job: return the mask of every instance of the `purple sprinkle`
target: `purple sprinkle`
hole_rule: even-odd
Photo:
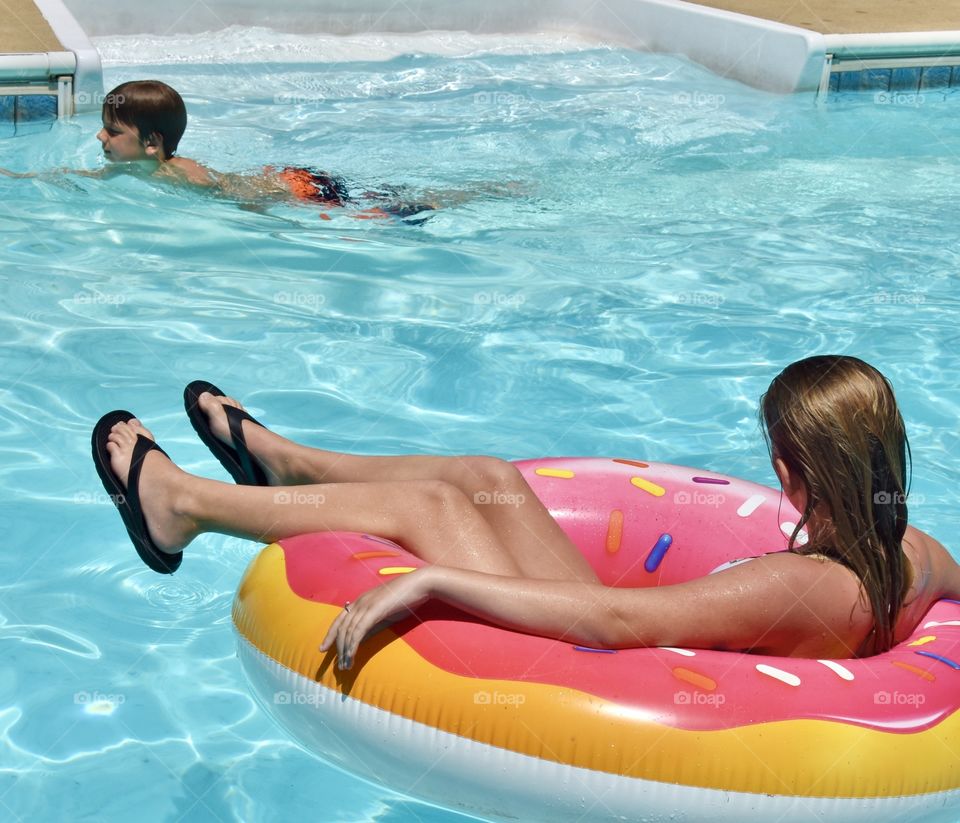
[[[391,541],[381,538],[376,537],[368,534],[363,534],[361,538],[368,540],[390,546],[390,547],[395,548],[401,548],[397,544]]]
[[[696,476],[692,478],[692,482],[721,485],[729,485],[730,481],[724,479]]]
[[[603,649],[599,649],[587,647],[579,646],[573,646],[574,650],[579,651],[606,654],[616,654],[616,650]]]
[[[662,561],[664,556],[672,543],[672,536],[665,533],[660,536],[648,555],[644,564],[644,569],[649,573],[656,571]]]

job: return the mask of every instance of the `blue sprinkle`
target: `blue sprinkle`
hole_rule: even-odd
[[[649,573],[656,571],[672,543],[672,536],[666,533],[661,535],[647,557],[644,566],[645,570]]]
[[[952,603],[960,605],[960,600],[948,599],[945,598],[941,600],[944,602]]]
[[[960,664],[957,663],[947,658],[930,652],[920,651],[915,651],[916,654],[935,659],[948,665],[955,670],[960,670]]]
[[[589,647],[577,646],[572,647],[577,651],[597,653],[606,654],[617,654],[616,650],[604,649],[598,649]]]

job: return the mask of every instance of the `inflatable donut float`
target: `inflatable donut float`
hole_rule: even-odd
[[[604,651],[498,628],[434,602],[362,643],[351,671],[337,670],[334,652],[320,653],[318,646],[345,601],[422,564],[398,545],[370,534],[324,533],[300,536],[266,547],[246,570],[232,609],[242,664],[259,704],[307,750],[350,773],[445,807],[493,820],[551,821],[637,820],[952,821],[960,817],[960,602],[943,600],[933,606],[912,636],[886,653],[865,659],[814,660],[684,648],[650,648]],[[546,459],[517,464],[536,493],[607,584],[634,587],[667,585],[707,574],[734,560],[785,548],[798,515],[776,490],[706,471],[632,460]]]

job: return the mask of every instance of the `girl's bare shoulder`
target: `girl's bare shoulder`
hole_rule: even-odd
[[[903,548],[912,564],[914,573],[914,588],[917,596],[926,595],[931,601],[943,597],[960,598],[960,567],[947,549],[936,539],[914,527],[908,525],[903,542]]]

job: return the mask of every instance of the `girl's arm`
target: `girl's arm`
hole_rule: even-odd
[[[319,648],[324,651],[337,644],[340,668],[350,668],[360,641],[386,624],[401,619],[428,599],[436,598],[490,622],[508,628],[597,648],[622,648],[667,645],[730,649],[794,649],[811,637],[821,644],[837,620],[849,620],[851,606],[856,600],[857,585],[851,586],[845,569],[794,556],[781,558],[764,558],[682,584],[638,589],[614,588],[596,584],[499,576],[440,566],[428,566],[365,593],[336,618]]]
[[[353,602],[346,605],[331,625],[320,647],[322,652],[337,645],[339,668],[350,669],[360,642],[386,625],[408,616],[417,607],[433,597],[501,626],[585,644],[595,644],[598,640],[591,628],[600,623],[598,601],[607,589],[601,585],[502,576],[440,566],[426,566],[368,591]]]

